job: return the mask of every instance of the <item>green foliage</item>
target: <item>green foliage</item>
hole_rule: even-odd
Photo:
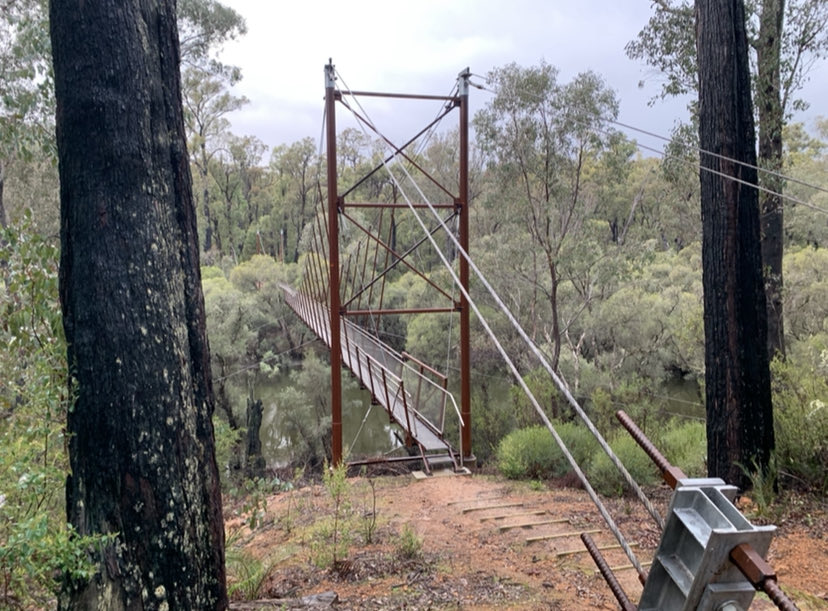
[[[738,466],[748,478],[750,482],[750,497],[753,502],[752,509],[756,516],[761,517],[768,517],[772,506],[776,498],[778,470],[777,463],[775,457],[771,457],[766,469],[763,469],[754,462],[749,468],[744,465],[740,464]]]
[[[249,552],[242,549],[228,547],[226,559],[228,578],[228,596],[234,600],[250,601],[260,599],[263,595],[262,588],[276,567],[276,562],[270,558],[259,558]]]
[[[775,411],[776,463],[781,475],[793,478],[793,482],[802,484],[822,494],[828,490],[828,472],[825,467],[828,462],[828,336],[821,334],[808,341],[791,346],[786,361],[774,360],[771,365],[773,374],[772,382]]]
[[[332,502],[333,515],[317,524],[314,528],[311,546],[311,552],[313,561],[317,566],[336,569],[342,561],[347,558],[352,536],[349,521],[351,510],[348,498],[349,486],[347,479],[347,466],[343,464],[329,468],[326,462],[323,472],[323,485]]]
[[[378,515],[377,510],[377,502],[376,479],[366,476],[365,468],[363,466],[362,474],[370,489],[370,507],[366,504],[362,511],[361,520],[361,529],[365,543],[369,544],[373,543],[377,526]]]
[[[570,465],[551,434],[545,426],[534,426],[513,431],[502,440],[498,448],[497,459],[498,468],[502,474],[511,479],[538,479],[562,476],[570,470]],[[589,462],[593,449],[592,436],[586,428],[573,422],[564,422],[554,421],[553,426],[579,466],[583,469]]]
[[[653,462],[638,445],[636,441],[624,431],[619,431],[618,435],[610,443],[610,447],[634,479],[640,485],[651,485],[656,483],[661,479]],[[625,491],[626,485],[621,475],[606,453],[599,451],[594,457],[586,472],[588,478],[595,490],[606,496],[621,496]]]
[[[68,468],[63,432],[69,400],[65,348],[57,296],[57,247],[31,231],[31,219],[27,216],[21,225],[11,227],[0,234],[0,395],[0,558],[0,607],[46,607],[59,586],[55,574],[86,578],[91,568],[87,555],[88,546],[99,544],[103,539],[76,536],[66,524],[63,489]]]
[[[402,560],[414,560],[420,558],[422,552],[423,540],[408,523],[404,524],[395,547],[395,555]]]
[[[688,421],[681,424],[675,421],[664,427],[667,429],[658,437],[657,446],[670,463],[678,467],[690,477],[705,477],[707,473],[706,461],[707,455],[705,422],[699,421]]]

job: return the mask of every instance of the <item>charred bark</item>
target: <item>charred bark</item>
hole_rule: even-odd
[[[98,572],[89,582],[68,582],[61,598],[62,607],[92,609],[221,609],[227,607],[224,567],[224,539],[219,482],[211,418],[214,406],[199,267],[199,249],[181,102],[175,3],[156,0],[51,0],[50,15],[57,107],[57,138],[61,191],[61,245],[60,292],[75,399],[67,421],[71,474],[67,483],[67,517],[80,534],[112,534],[113,540],[92,553]]]
[[[260,432],[263,415],[263,404],[261,398],[255,401],[248,397],[247,402],[247,433],[246,454],[246,478],[253,479],[263,477],[265,469],[265,462],[262,452],[262,447],[260,437]]]
[[[703,267],[708,465],[709,474],[744,487],[750,483],[742,469],[766,468],[774,442],[767,344],[767,323],[760,246],[759,209],[757,189],[755,139],[743,1],[739,0],[696,0],[697,40],[699,75],[699,132],[701,149],[719,154],[725,158],[702,155],[701,190],[703,233]]]
[[[761,246],[765,286],[768,323],[768,348],[769,358],[785,355],[782,293],[783,285],[783,204],[781,193],[785,183],[780,177],[783,167],[783,145],[782,132],[785,122],[781,91],[781,53],[785,0],[763,0],[758,39],[756,44],[757,58],[757,104],[759,132],[758,161],[760,167],[768,171],[759,175],[760,184],[768,190],[760,193],[761,223]]]

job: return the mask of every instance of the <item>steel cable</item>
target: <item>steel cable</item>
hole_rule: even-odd
[[[518,370],[468,292],[462,285],[454,270],[434,238],[430,235],[426,226],[404,189],[385,162],[386,170],[399,189],[423,231],[427,234],[430,242],[458,288],[468,302],[481,324],[512,373],[516,381],[530,401],[584,487],[591,499],[630,561],[637,571],[642,582],[646,579],[646,573],[631,548],[584,473],[533,394]],[[438,220],[450,236],[461,254],[469,263],[479,278],[532,351],[547,365],[546,360],[496,293],[455,237],[451,233],[437,214]],[[403,171],[434,215],[436,211],[403,166]],[[593,424],[590,429],[607,452],[612,460],[614,454]],[[553,379],[571,403],[578,404],[553,371]],[[649,505],[648,509],[663,529],[663,521],[647,499],[644,505]],[[637,484],[627,472],[631,486],[643,494]],[[592,423],[578,405],[578,410],[590,427]],[[616,456],[614,462],[619,469],[626,470]],[[360,108],[367,119],[367,114],[360,104]]]

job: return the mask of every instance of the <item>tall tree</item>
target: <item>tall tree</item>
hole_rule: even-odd
[[[760,194],[761,212],[761,250],[764,269],[766,304],[768,311],[768,352],[770,358],[785,352],[782,290],[783,286],[783,203],[781,194],[785,184],[780,175],[783,164],[783,145],[782,134],[785,121],[785,107],[783,102],[781,78],[783,31],[785,0],[763,0],[757,40],[754,44],[757,55],[756,105],[757,109],[759,145],[758,161],[761,167],[769,171],[761,176],[760,183],[768,189]]]
[[[27,160],[46,149],[51,160],[53,153],[52,143],[54,104],[49,56],[50,50],[46,24],[46,2],[42,0],[18,0],[0,5],[0,81],[2,88],[0,95],[0,227],[6,227],[8,219],[7,207],[4,200],[5,184],[9,162],[16,159]]]
[[[513,257],[505,265],[514,265],[513,275],[525,277],[532,287],[527,316],[530,321],[529,333],[543,338],[551,346],[550,362],[556,370],[567,328],[579,313],[564,314],[560,297],[561,287],[566,283],[573,260],[574,237],[595,210],[596,201],[587,187],[587,165],[608,146],[604,122],[617,116],[618,103],[614,94],[597,74],[589,72],[578,75],[571,83],[559,84],[555,67],[542,63],[539,67],[521,68],[513,64],[491,72],[487,79],[498,87],[498,94],[474,119],[480,148],[497,174],[500,188],[496,195],[501,214],[524,226],[530,237],[532,246],[531,257]],[[513,206],[502,205],[504,201],[514,202]]]
[[[705,380],[709,474],[746,487],[749,482],[744,469],[766,468],[774,445],[773,421],[768,356],[766,348],[767,323],[763,289],[758,200],[754,124],[743,0],[696,0],[696,23],[699,76],[699,139],[701,148],[718,156],[702,154],[701,191],[703,231],[702,255],[704,302],[705,352]]]
[[[52,0],[50,11],[57,111],[57,136],[61,191],[61,244],[60,292],[75,398],[67,420],[71,474],[67,484],[67,517],[80,534],[101,533],[111,536],[108,543],[90,552],[98,570],[91,580],[66,584],[62,604],[68,608],[101,609],[226,609],[223,520],[212,425],[213,397],[199,267],[198,245],[181,101],[175,2],[158,0]]]
[[[815,62],[828,54],[828,4],[822,0],[758,0],[749,4],[750,11],[746,16],[748,43],[756,53],[755,91],[759,133],[759,166],[770,171],[760,173],[760,185],[767,190],[760,194],[762,212],[762,250],[765,273],[768,314],[768,350],[771,357],[784,352],[782,255],[783,251],[783,199],[773,193],[780,193],[785,184],[772,172],[779,172],[782,167],[782,131],[790,112],[807,105],[794,97],[802,86]],[[653,0],[654,12],[647,25],[627,47],[627,53],[631,58],[644,60],[667,77],[660,96],[689,94],[697,89],[697,61],[693,35],[693,12],[690,0]]]

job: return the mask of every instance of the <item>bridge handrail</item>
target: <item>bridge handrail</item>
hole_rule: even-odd
[[[402,355],[389,346],[381,342],[350,321],[345,321],[346,326],[353,329],[368,341],[369,341],[381,349],[384,355],[388,355],[396,361],[403,367],[414,373],[417,376],[433,386],[450,400],[462,427],[463,421],[460,410],[452,393],[438,384],[433,380],[423,374],[413,367],[404,359]]]
[[[402,391],[410,400],[410,393],[407,393],[402,376],[395,373],[387,362],[382,362],[370,353],[362,343],[367,342],[382,355],[384,361],[391,360],[400,366],[400,372],[407,370],[420,380],[424,380],[442,395],[441,420],[444,420],[445,405],[446,399],[450,400],[454,411],[458,419],[459,427],[463,427],[463,419],[456,401],[452,393],[406,361],[403,355],[367,332],[351,321],[342,319],[346,339],[341,346],[341,357],[345,358],[351,370],[354,372],[351,345],[355,348],[358,368],[361,367],[360,352],[364,355],[369,372],[371,393],[376,395],[370,363],[375,364],[384,373],[380,376],[384,379],[387,373],[396,384],[395,398]],[[328,310],[327,304],[305,295],[288,285],[280,283],[280,287],[285,293],[287,302],[304,301],[313,307]],[[442,426],[438,427],[421,411],[416,406],[409,408],[408,403],[403,397],[403,405],[407,421],[409,409],[415,413],[421,422],[439,436],[443,435]],[[432,373],[444,380],[444,376],[435,371]],[[411,432],[410,421],[405,424]],[[386,395],[388,383],[384,381]],[[389,404],[386,409],[392,409]],[[461,441],[461,456],[463,450]],[[330,325],[325,323],[326,329]],[[353,339],[348,339],[349,334]]]

